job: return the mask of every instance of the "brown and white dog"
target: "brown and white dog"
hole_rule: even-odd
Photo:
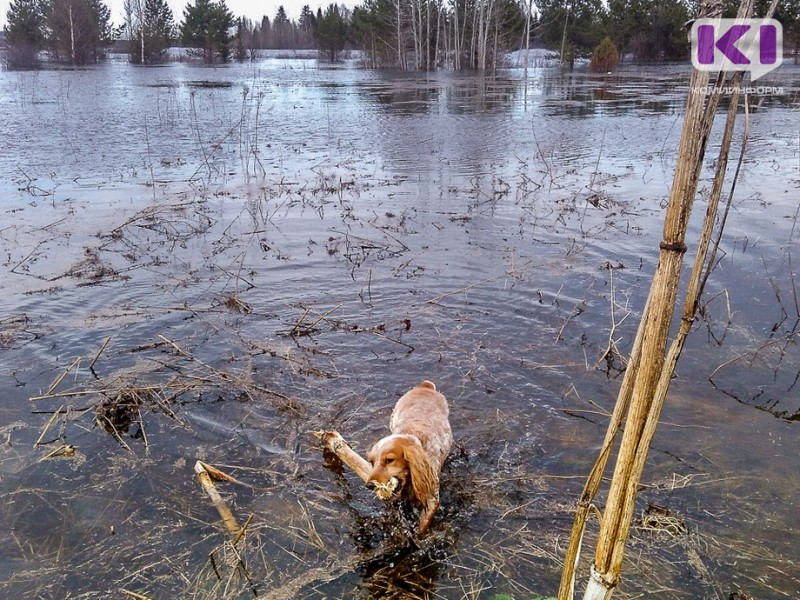
[[[449,411],[446,397],[439,392],[431,381],[425,381],[402,396],[395,405],[390,421],[391,434],[375,443],[367,455],[372,468],[367,485],[383,493],[378,496],[387,499],[402,496],[407,498],[421,510],[417,535],[423,536],[429,528],[439,505],[439,483],[442,466],[449,452],[453,439],[448,417]]]

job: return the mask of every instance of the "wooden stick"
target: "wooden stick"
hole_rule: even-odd
[[[730,98],[726,124],[717,162],[717,167],[711,195],[691,276],[679,329],[667,352],[663,367],[658,378],[646,421],[634,459],[632,474],[637,481],[641,478],[650,445],[660,418],[661,411],[674,371],[695,317],[702,291],[701,283],[704,273],[711,270],[714,258],[707,262],[710,242],[719,204],[738,107],[738,90],[742,77],[741,71],[734,74],[733,83],[734,91]],[[624,550],[624,539],[618,539],[614,549],[612,568],[621,568]],[[626,498],[624,511],[632,513],[636,496],[632,494]],[[745,125],[743,146],[746,145],[749,124]]]
[[[638,352],[641,357],[630,361],[615,410],[624,405],[628,417],[601,529],[590,580],[585,591],[584,600],[609,599],[618,583],[635,500],[644,465],[670,380],[695,314],[702,289],[700,282],[704,264],[711,266],[706,259],[711,232],[715,219],[737,107],[736,96],[732,99],[713,192],[691,279],[680,330],[669,351],[665,356],[668,333],[676,301],[687,224],[697,186],[704,153],[720,94],[713,93],[705,107],[690,91],[673,187],[665,221],[660,258],[637,337],[644,331],[646,338]],[[574,576],[589,508],[607,460],[606,443],[590,476],[579,504],[559,591],[559,600],[571,600],[574,593]],[[612,441],[620,423],[613,417],[605,441]],[[753,3],[745,0],[739,8],[740,16],[749,16]],[[705,77],[694,71],[689,88],[695,88]],[[704,2],[700,11],[708,9],[711,4]]]
[[[55,411],[44,427],[37,440],[34,444],[34,448],[40,445],[46,433],[52,425],[61,414],[61,412],[64,408],[63,404],[59,409]]]
[[[349,467],[367,484],[372,468],[367,461],[352,449],[337,431],[314,431],[310,433],[319,439],[324,445],[326,449],[337,456]]]
[[[48,396],[52,394],[71,370],[79,364],[83,357],[79,357],[74,360],[72,364],[63,371],[53,382],[43,396]]]
[[[201,485],[211,500],[213,505],[217,510],[228,532],[234,535],[238,536],[241,531],[231,511],[215,486],[212,477],[212,473],[220,473],[220,471],[198,460],[195,464],[194,471]]]
[[[313,431],[309,432],[323,442],[325,449],[334,454],[348,466],[366,483],[370,483],[370,478],[372,471],[372,466],[349,446],[339,433],[335,431]],[[399,483],[397,477],[391,477],[388,481],[381,483],[372,480],[371,484],[376,496],[382,500],[388,500],[394,496]],[[428,507],[428,511],[431,516],[435,510]],[[423,517],[426,511],[423,510]]]

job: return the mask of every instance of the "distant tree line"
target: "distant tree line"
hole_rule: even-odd
[[[259,49],[318,49],[322,56],[335,61],[344,49],[359,49],[367,67],[427,70],[442,68],[487,70],[496,68],[508,51],[533,46],[555,49],[567,63],[579,56],[591,56],[602,41],[605,55],[613,50],[641,61],[687,60],[689,51],[688,22],[697,11],[699,0],[366,0],[351,10],[334,3],[314,11],[306,4],[297,20],[290,19],[282,5],[272,19],[264,15],[260,22],[234,17],[224,0],[192,0],[185,7],[181,22],[177,25],[166,0],[124,0],[125,23],[112,32],[108,9],[102,0],[12,0],[7,16],[6,37],[8,67],[34,67],[42,53],[55,61],[79,65],[100,60],[115,36],[127,39],[131,63],[152,64],[165,61],[168,47],[182,44],[191,54],[209,62],[253,59]],[[783,24],[785,52],[800,50],[800,0],[781,0],[776,16]],[[725,16],[734,14],[739,0],[725,0]],[[757,0],[756,15],[765,13],[769,0]]]
[[[443,66],[481,70],[495,68],[508,51],[533,46],[555,49],[567,63],[579,56],[589,57],[606,38],[619,54],[631,56],[638,61],[688,60],[690,48],[688,34],[692,19],[698,12],[699,0],[366,0],[349,13],[343,13],[347,26],[346,42],[361,50],[368,66],[428,70]],[[787,54],[793,52],[796,62],[800,51],[800,0],[780,0],[775,16],[784,26],[784,49]],[[725,16],[735,16],[740,0],[723,0]],[[754,16],[766,15],[770,0],[757,0]]]
[[[432,70],[445,65],[456,69],[469,68],[482,70],[496,67],[500,58],[510,50],[521,47],[524,28],[533,4],[516,0],[451,0],[446,3],[441,0],[365,0],[364,4],[353,9],[350,22],[353,43],[362,50],[368,64],[374,67],[394,67],[417,70]]]

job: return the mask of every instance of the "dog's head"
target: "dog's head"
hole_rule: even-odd
[[[367,484],[374,488],[382,500],[398,497],[405,491],[412,500],[417,500],[421,506],[425,506],[430,499],[436,497],[438,488],[437,476],[419,441],[410,436],[392,435],[378,441],[366,455],[372,467]]]

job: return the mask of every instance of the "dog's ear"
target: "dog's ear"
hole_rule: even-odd
[[[419,444],[409,443],[404,445],[403,453],[409,469],[412,488],[416,499],[423,508],[429,505],[432,500],[438,503],[438,493],[439,483],[437,474],[427,455]]]

